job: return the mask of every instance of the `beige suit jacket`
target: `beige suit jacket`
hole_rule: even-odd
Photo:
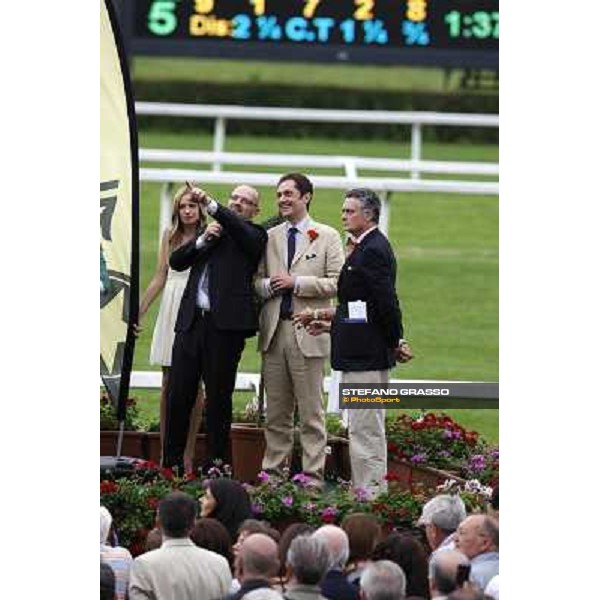
[[[130,575],[129,592],[129,600],[218,600],[228,593],[231,583],[231,572],[225,558],[213,552],[198,547],[188,538],[164,540],[160,548],[138,556],[133,562]]]
[[[341,268],[345,260],[342,242],[339,233],[331,227],[311,220],[306,231],[297,234],[296,252],[289,273],[296,278],[296,286],[292,298],[292,313],[300,312],[306,308],[315,309],[329,307],[337,292],[337,282]],[[268,231],[268,243],[255,279],[255,290],[264,303],[260,314],[259,349],[264,352],[268,350],[278,323],[281,303],[281,295],[271,296],[268,290],[268,281],[271,276],[287,272],[287,227],[285,222]],[[312,336],[303,328],[295,328],[296,340],[305,357],[326,357],[330,351],[330,339],[328,335]],[[316,231],[316,237],[312,240],[307,231]]]

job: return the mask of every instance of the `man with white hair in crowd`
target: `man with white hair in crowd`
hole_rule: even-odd
[[[478,514],[467,517],[458,527],[456,539],[456,548],[468,557],[471,562],[470,580],[484,590],[492,578],[499,573],[499,529],[498,522],[488,515]]]
[[[444,600],[454,591],[461,588],[464,583],[468,578],[470,569],[469,560],[464,554],[456,550],[447,550],[433,556],[430,563],[431,572],[430,583],[431,598],[434,600]]]
[[[406,577],[401,567],[389,560],[381,560],[370,563],[365,569],[360,579],[360,596],[361,600],[404,600],[406,592]]]
[[[345,531],[339,527],[334,525],[324,525],[312,534],[315,538],[323,540],[328,548],[329,554],[329,562],[328,569],[320,585],[322,595],[331,600],[359,600],[358,588],[347,581],[344,570],[349,557],[349,540]]]
[[[318,585],[329,568],[330,558],[329,551],[324,540],[310,535],[301,535],[292,540],[287,553],[286,564],[289,576],[290,585],[286,590],[285,596],[287,600],[325,600]]]
[[[461,522],[467,517],[466,510],[463,500],[457,495],[441,494],[434,497],[423,506],[422,513],[416,525],[424,525],[426,537],[432,552],[429,562],[429,578],[432,578],[432,560],[438,553],[454,549],[455,547],[456,530]]]

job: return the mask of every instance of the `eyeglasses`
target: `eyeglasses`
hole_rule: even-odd
[[[247,206],[256,206],[257,204],[251,200],[245,197],[235,194],[231,194],[230,196],[230,200],[234,201],[238,201],[243,204]]]

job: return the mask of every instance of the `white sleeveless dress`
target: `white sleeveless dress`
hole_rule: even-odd
[[[181,272],[173,270],[169,267],[165,286],[162,292],[161,302],[152,338],[150,354],[150,364],[171,367],[172,350],[175,334],[174,329],[182,296],[189,276],[190,269]]]

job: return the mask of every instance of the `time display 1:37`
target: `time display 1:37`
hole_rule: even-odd
[[[462,13],[456,9],[444,15],[444,21],[448,27],[448,32],[451,38],[475,38],[480,39],[499,38],[499,11],[478,11],[471,13]]]

